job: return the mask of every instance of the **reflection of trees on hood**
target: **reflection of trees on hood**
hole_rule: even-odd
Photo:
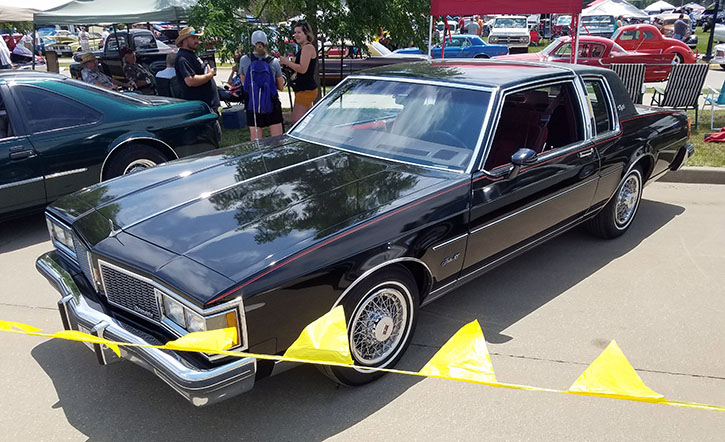
[[[255,240],[259,243],[265,243],[290,234],[294,231],[315,231],[319,237],[326,235],[326,229],[344,222],[351,223],[367,217],[371,211],[398,198],[417,183],[418,178],[401,170],[402,167],[374,161],[353,155],[341,153],[305,164],[241,185],[209,198],[218,210],[236,209],[235,218],[241,230],[257,222]],[[257,167],[248,163],[260,161],[256,158],[252,161],[240,161],[236,172],[241,176],[249,176],[249,169]]]

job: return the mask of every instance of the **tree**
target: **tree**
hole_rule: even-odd
[[[391,43],[396,46],[407,46],[411,43],[425,49],[427,44],[429,0],[350,0],[344,3],[338,0],[201,0],[192,8],[190,19],[192,26],[205,28],[205,40],[212,42],[222,59],[229,60],[235,51],[247,52],[249,47],[249,36],[254,29],[261,28],[266,29],[273,51],[284,53],[289,49],[282,42],[291,39],[291,29],[275,24],[303,15],[314,31],[328,41],[339,43],[347,40],[359,47],[379,36],[383,30],[389,32]],[[266,26],[249,20],[260,15],[260,22],[271,24]]]

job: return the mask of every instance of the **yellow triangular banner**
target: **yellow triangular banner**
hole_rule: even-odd
[[[650,389],[641,379],[626,358],[616,342],[613,339],[607,347],[597,358],[578,378],[568,390],[572,392],[593,393],[601,396],[614,397],[635,397],[652,400],[664,400],[664,396]]]
[[[167,342],[166,347],[171,349],[188,351],[209,352],[222,351],[234,346],[237,342],[237,330],[234,326],[228,328],[211,330],[207,331],[189,333],[173,341]]]
[[[420,373],[424,375],[430,375],[454,379],[460,379],[493,383],[497,382],[482,330],[478,321],[474,320],[460,329],[436,354],[423,368]]]
[[[37,332],[41,331],[41,329],[25,324],[19,323],[17,322],[0,320],[0,330],[5,331],[13,331],[12,329],[14,328],[21,331],[28,332]]]
[[[338,306],[307,326],[298,338],[285,352],[284,357],[299,359],[310,361],[339,363],[349,365],[353,364],[350,352],[344,311],[342,306]]]

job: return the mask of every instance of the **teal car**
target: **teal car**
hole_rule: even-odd
[[[0,220],[17,216],[40,209],[57,198],[98,182],[154,166],[161,163],[218,148],[221,132],[216,114],[203,102],[117,93],[58,75],[39,72],[7,71],[0,73]]]

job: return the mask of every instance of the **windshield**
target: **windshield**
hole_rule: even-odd
[[[494,24],[494,28],[527,28],[527,22],[525,18],[497,18]]]
[[[309,141],[388,159],[461,171],[466,169],[476,149],[491,96],[490,92],[443,86],[371,79],[350,79],[329,95],[289,133],[293,136]]]
[[[588,16],[582,17],[582,22],[588,25],[607,25],[614,24],[614,17],[605,15],[603,16]]]
[[[551,42],[548,46],[541,51],[544,55],[549,55],[558,47],[561,42],[561,40],[560,39],[556,39]]]
[[[555,24],[558,25],[567,25],[571,23],[571,16],[561,16],[559,17],[558,17]]]

